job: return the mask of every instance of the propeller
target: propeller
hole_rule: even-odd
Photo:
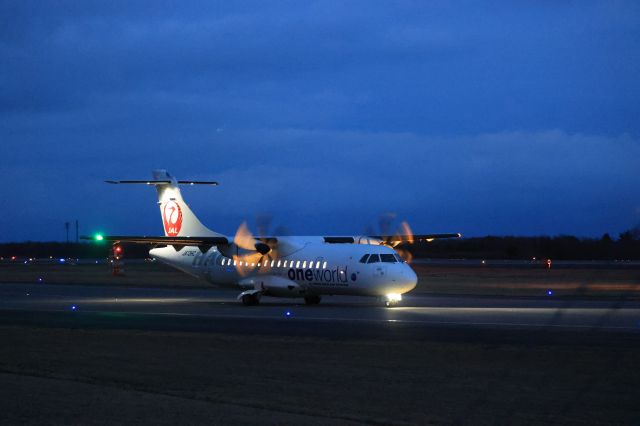
[[[270,235],[286,235],[287,231],[281,226],[275,229],[275,234],[271,233],[270,230],[273,219],[272,215],[260,215],[256,217],[256,224],[259,235],[264,238],[259,239],[261,243],[269,247],[269,251],[264,253],[264,257],[263,262],[270,262],[278,258],[280,254],[280,245],[274,238],[265,238]]]
[[[271,261],[278,258],[278,244],[276,239],[266,237],[266,230],[269,226],[271,222],[270,218],[261,215],[257,220],[258,229],[261,230],[260,235],[262,238],[254,236],[245,221],[240,225],[235,234],[233,243],[237,248],[231,253],[237,270],[241,276],[245,276],[255,269],[262,266]]]
[[[254,269],[259,260],[262,255],[258,251],[256,245],[258,243],[250,232],[245,221],[239,227],[236,232],[233,239],[233,243],[236,247],[235,253],[233,253],[233,259],[237,270],[241,276],[246,276],[250,271]]]
[[[396,235],[397,239],[393,242],[392,246],[396,251],[407,263],[411,263],[413,259],[413,254],[408,248],[408,246],[414,244],[415,241],[413,237],[413,233],[409,225],[406,221],[402,221],[398,229],[400,231]]]
[[[379,233],[374,232],[371,226],[367,226],[366,231],[367,235],[381,235],[380,244],[393,248],[408,264],[413,260],[413,255],[407,246],[414,244],[413,232],[407,221],[403,221],[392,230],[397,216],[395,213],[389,212],[381,215],[378,222]]]

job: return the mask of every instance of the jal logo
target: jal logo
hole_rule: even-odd
[[[174,237],[178,235],[180,231],[182,223],[182,212],[179,205],[174,201],[170,201],[166,203],[163,209],[163,216],[164,228],[167,235],[171,237]]]

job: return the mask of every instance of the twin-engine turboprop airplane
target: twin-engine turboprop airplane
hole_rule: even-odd
[[[399,235],[357,236],[253,236],[243,224],[233,238],[212,231],[202,224],[183,200],[178,185],[217,185],[217,182],[176,180],[164,170],[155,170],[152,180],[106,181],[113,184],[143,184],[156,186],[165,237],[135,236],[100,236],[101,240],[123,243],[154,244],[158,246],[150,250],[150,255],[186,273],[224,287],[241,290],[238,298],[246,305],[258,304],[262,296],[294,298],[304,298],[305,304],[318,304],[322,295],[350,295],[379,297],[390,307],[401,300],[401,295],[416,287],[417,275],[392,247],[404,243],[423,240],[460,237],[460,234]]]

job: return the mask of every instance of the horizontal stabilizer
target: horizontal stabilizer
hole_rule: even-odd
[[[158,185],[169,185],[173,182],[170,180],[109,180],[104,181],[110,184],[135,184]],[[215,181],[202,181],[182,180],[178,180],[177,183],[181,185],[208,185],[217,186],[219,183]]]

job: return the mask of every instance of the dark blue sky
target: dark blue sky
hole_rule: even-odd
[[[101,183],[104,179],[147,178],[153,168],[165,168],[180,178],[209,178],[221,181],[219,188],[184,189],[184,195],[205,223],[219,232],[232,233],[242,221],[266,215],[295,234],[354,234],[376,224],[380,215],[391,212],[408,221],[416,232],[460,232],[470,236],[494,234],[599,236],[606,231],[615,234],[640,223],[640,3],[634,1],[518,2],[207,2],[38,2],[0,2],[0,168],[5,178],[0,219],[0,241],[64,240],[64,221],[80,219],[82,233],[98,230],[120,234],[161,234],[162,228],[153,190],[143,187],[115,187]]]

